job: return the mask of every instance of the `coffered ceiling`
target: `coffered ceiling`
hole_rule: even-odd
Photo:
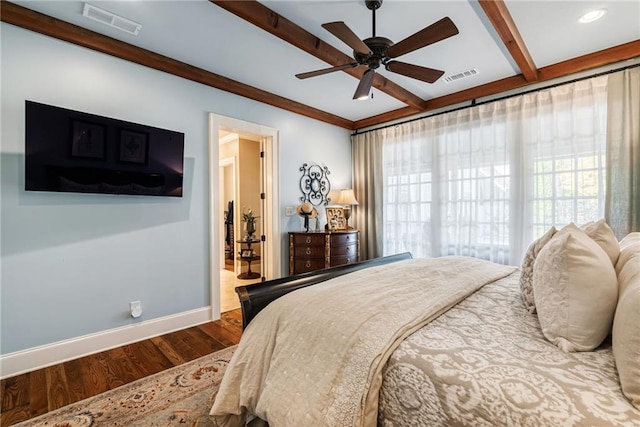
[[[221,1],[217,0],[111,1],[88,1],[92,5],[143,25],[137,36],[82,16],[85,1],[1,1],[0,17],[3,21],[275,106],[349,129],[357,129],[403,118],[602,66],[640,57],[640,1],[596,1],[456,0],[422,1],[385,0],[375,14],[376,34],[397,42],[448,16],[459,30],[458,34],[401,56],[403,62],[444,71],[444,75],[432,84],[378,68],[370,97],[362,102],[352,99],[365,65],[301,80],[295,74],[353,62],[353,50],[323,27],[323,23],[342,21],[361,39],[373,36],[373,15],[362,0]],[[584,24],[578,21],[581,16],[594,9],[605,9],[605,15],[595,22]],[[472,75],[446,83],[447,77],[466,73]]]

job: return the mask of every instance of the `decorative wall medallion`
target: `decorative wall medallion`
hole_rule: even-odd
[[[308,201],[315,206],[318,206],[322,204],[328,205],[330,199],[328,195],[330,191],[330,182],[328,178],[329,172],[328,167],[324,166],[322,167],[316,164],[310,165],[304,163],[300,169],[303,174],[300,181],[300,188],[303,194],[303,196],[299,198],[303,202]]]

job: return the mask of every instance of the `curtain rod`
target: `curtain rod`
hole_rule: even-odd
[[[440,112],[411,119],[370,129],[363,131],[355,130],[352,134],[352,136],[362,134],[379,130],[408,123],[457,111],[473,107],[503,100],[518,96],[545,90],[560,86],[577,82],[584,80],[614,73],[638,67],[640,67],[640,63],[638,63],[590,75],[573,79],[568,81],[560,82],[535,89],[532,89],[484,101],[478,102],[474,99],[471,100],[471,105],[467,105],[454,108]]]

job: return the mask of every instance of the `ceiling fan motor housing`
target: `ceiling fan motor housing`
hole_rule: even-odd
[[[381,7],[383,0],[365,0],[366,7],[370,10],[375,10]]]
[[[353,99],[363,99],[367,97],[373,82],[376,69],[383,65],[388,71],[433,84],[443,75],[444,71],[398,61],[393,59],[460,33],[452,20],[448,17],[443,18],[395,44],[387,38],[376,36],[375,20],[376,10],[382,6],[382,0],[364,0],[366,7],[372,11],[372,37],[362,40],[342,21],[331,22],[321,25],[327,30],[354,50],[353,55],[356,61],[338,65],[332,67],[295,75],[301,79],[317,76],[358,66],[367,66],[368,68],[362,75]]]
[[[354,51],[354,57],[359,64],[366,65],[371,69],[376,69],[382,64],[386,63],[388,59],[387,51],[394,43],[386,37],[372,37],[362,40],[368,46],[372,53],[368,55],[362,54]]]

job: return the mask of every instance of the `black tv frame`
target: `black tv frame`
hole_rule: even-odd
[[[35,191],[181,197],[183,190],[184,146],[184,133],[106,117],[26,100],[25,105],[25,191]]]

